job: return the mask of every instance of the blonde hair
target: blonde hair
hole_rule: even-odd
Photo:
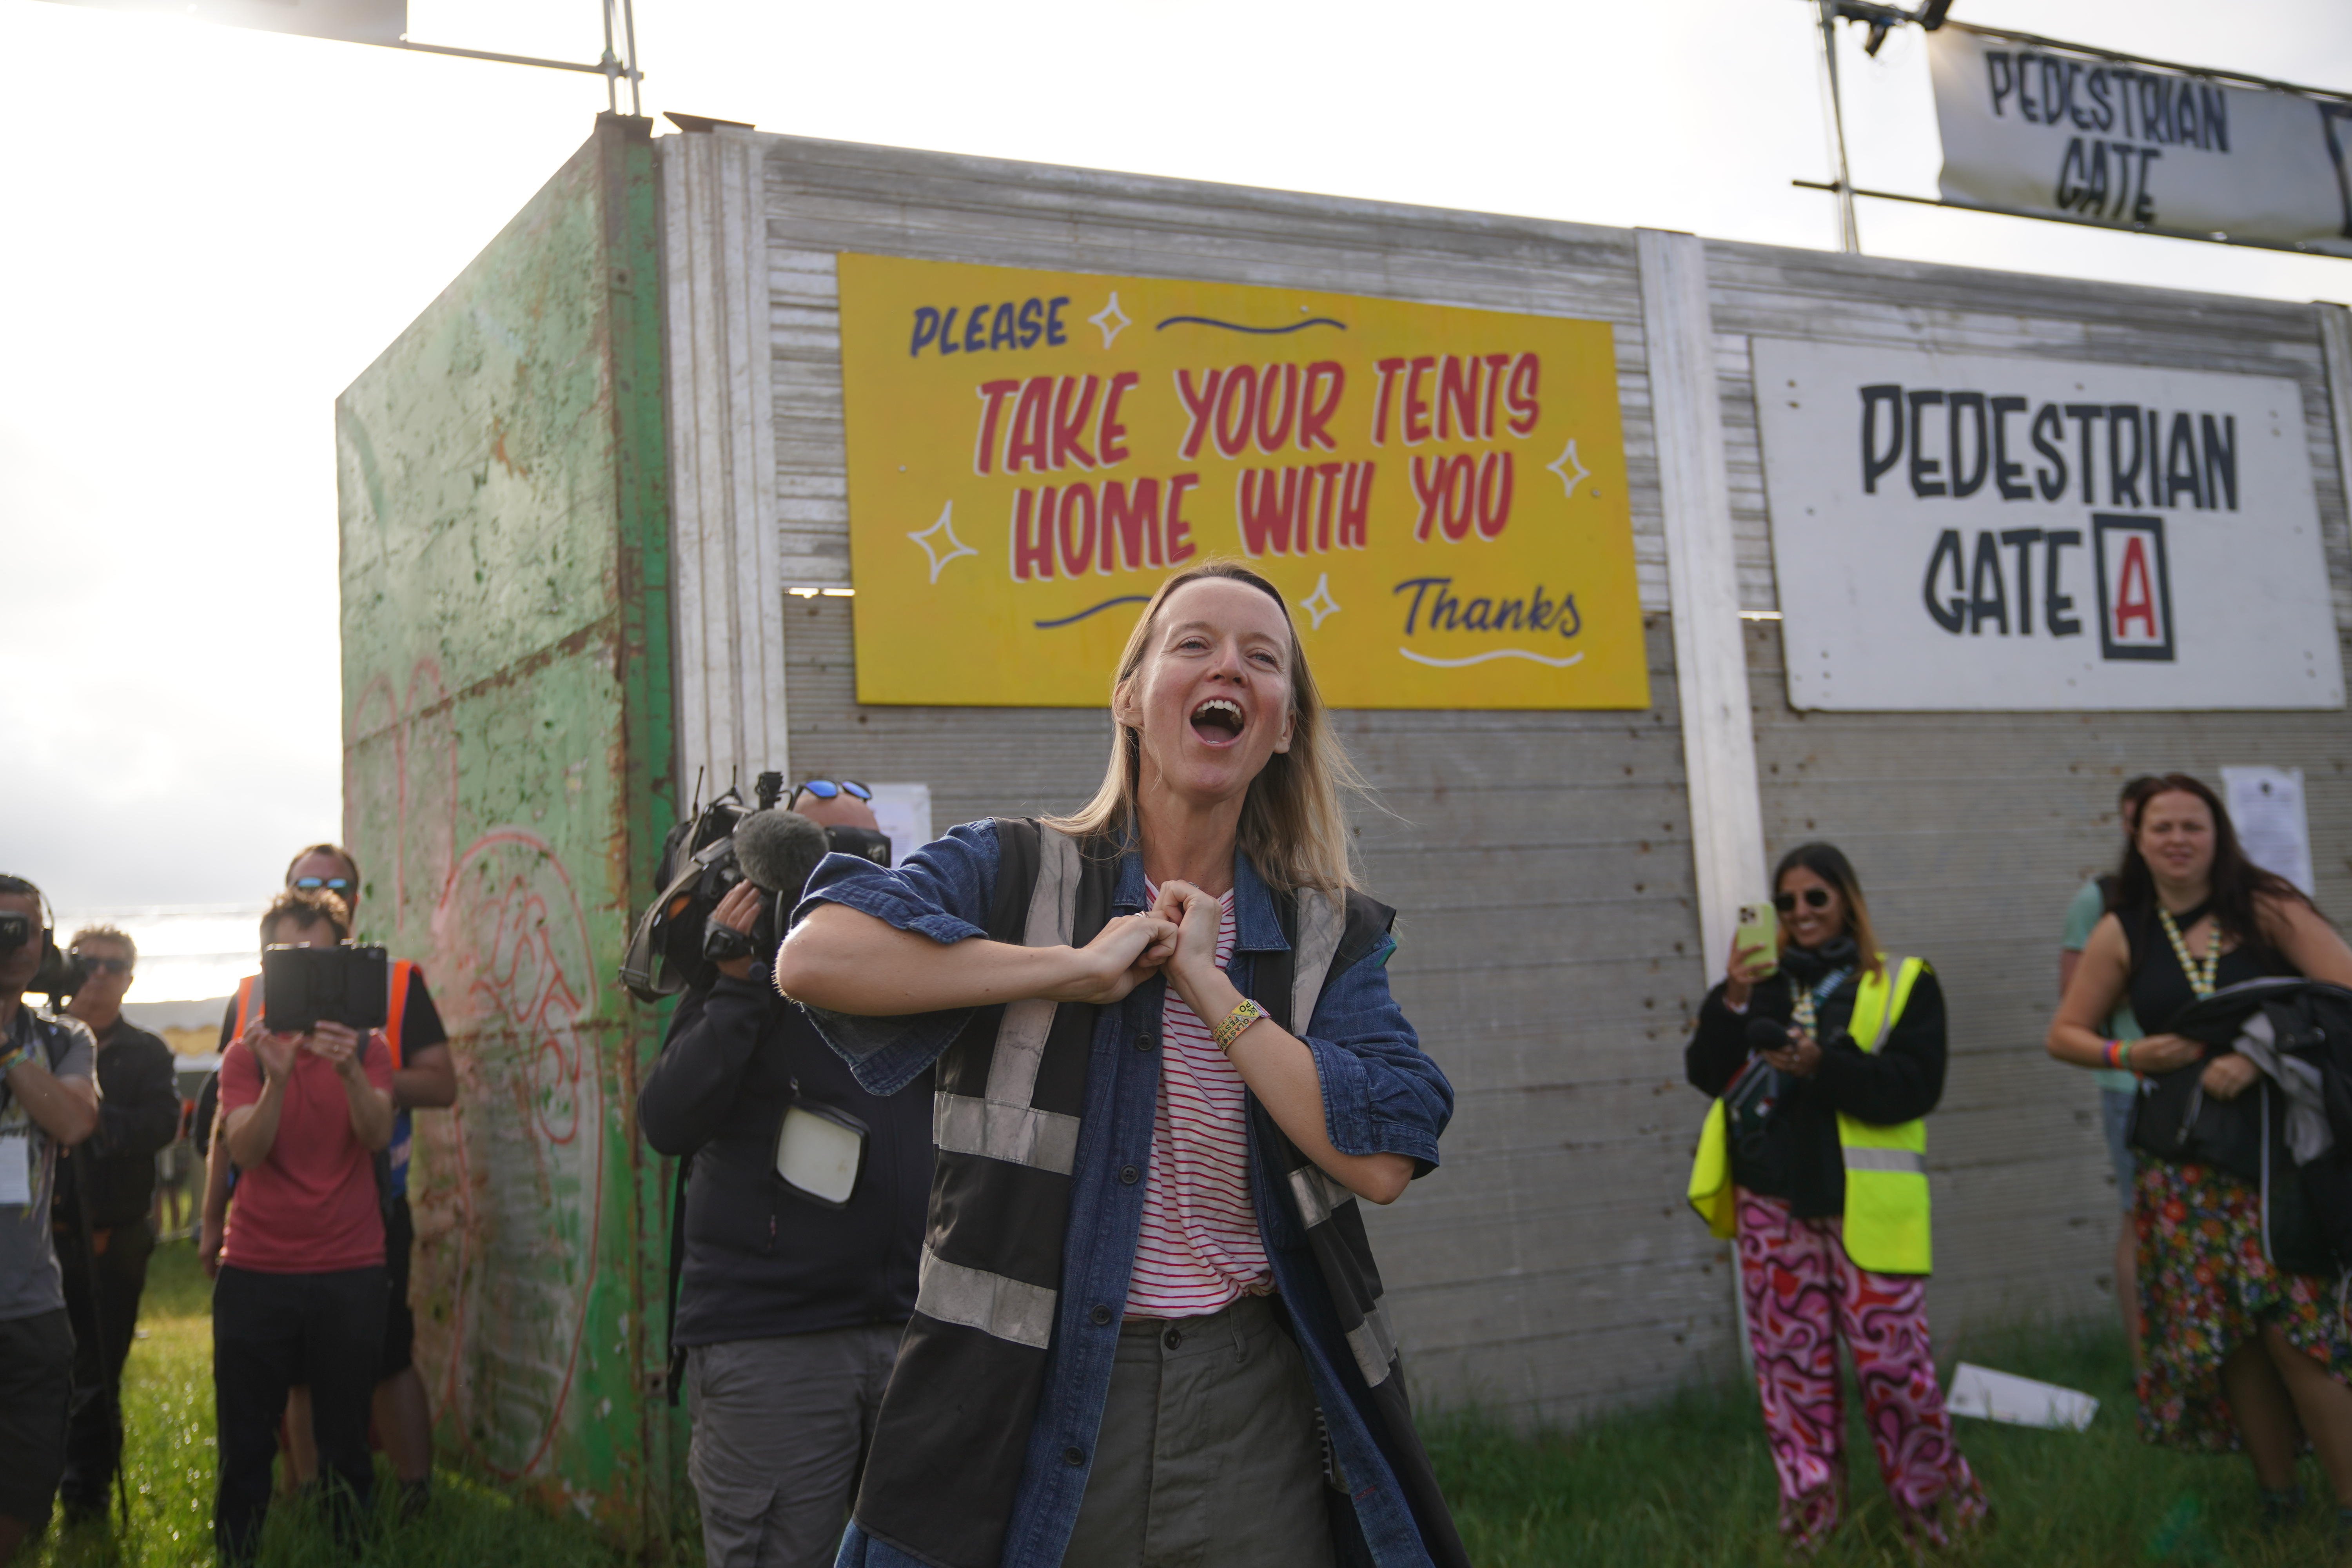
[[[1176,589],[1212,577],[1244,583],[1264,593],[1281,607],[1289,640],[1288,679],[1293,731],[1288,752],[1274,753],[1247,788],[1237,829],[1236,846],[1270,887],[1285,893],[1307,887],[1335,891],[1358,886],[1342,792],[1367,793],[1365,784],[1328,725],[1328,714],[1286,605],[1276,587],[1240,561],[1213,557],[1172,574],[1160,584],[1129,636],[1111,684],[1112,704],[1137,677],[1149,651],[1159,613]],[[1140,734],[1114,718],[1114,736],[1104,781],[1091,800],[1069,816],[1046,818],[1048,825],[1078,838],[1116,836],[1136,822],[1140,771]]]

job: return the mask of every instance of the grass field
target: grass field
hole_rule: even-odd
[[[1993,1503],[1992,1525],[1932,1561],[1993,1568],[2149,1568],[2155,1565],[2306,1568],[2333,1563],[2333,1510],[2315,1462],[2305,1459],[2302,1481],[2313,1500],[2297,1529],[2267,1538],[2256,1526],[2257,1500],[2250,1468],[2241,1458],[2191,1458],[2138,1441],[2128,1363],[2120,1332],[2105,1323],[2000,1335],[1945,1350],[1945,1369],[1958,1356],[2094,1394],[2103,1403],[2087,1433],[2048,1432],[1958,1419],[1958,1441]],[[1717,1568],[1780,1563],[1773,1474],[1752,1397],[1740,1388],[1690,1392],[1667,1405],[1612,1417],[1529,1443],[1469,1414],[1432,1420],[1431,1447],[1473,1559],[1482,1568],[1529,1568],[1538,1564],[1666,1564]],[[1865,1436],[1850,1410],[1851,1510],[1846,1527],[1815,1561],[1824,1568],[1908,1564],[1915,1561],[1895,1529]]]
[[[130,1512],[128,1524],[61,1532],[56,1526],[29,1560],[41,1568],[182,1568],[215,1562],[211,1531],[215,1461],[208,1283],[197,1269],[192,1245],[183,1242],[158,1247],[124,1384]],[[371,1534],[362,1561],[369,1564],[473,1568],[596,1568],[620,1560],[584,1530],[516,1505],[500,1494],[446,1470],[436,1478],[432,1509],[420,1521]],[[292,1507],[272,1509],[261,1560],[266,1568],[320,1568],[348,1562],[323,1524]]]
[[[1717,1568],[1779,1563],[1772,1476],[1751,1398],[1732,1388],[1694,1391],[1669,1404],[1527,1440],[1471,1412],[1433,1417],[1431,1446],[1474,1561],[1482,1568],[1646,1564]],[[2089,1391],[2104,1403],[2087,1434],[2053,1433],[1959,1422],[1961,1444],[1994,1500],[1994,1524],[1940,1561],[1992,1568],[2300,1567],[2331,1563],[2332,1510],[2314,1500],[2298,1530],[2268,1539],[2256,1529],[2254,1487],[2243,1460],[2190,1458],[2142,1446],[2135,1434],[2128,1373],[2119,1335],[2095,1324],[1950,1346],[1974,1361]],[[126,1373],[131,1516],[129,1525],[51,1535],[30,1557],[41,1568],[210,1564],[214,1461],[207,1290],[186,1243],[158,1248],[139,1341]],[[497,1564],[497,1568],[591,1568],[619,1561],[593,1536],[445,1470],[425,1520],[371,1536],[362,1562],[383,1565]],[[1912,1563],[1893,1526],[1859,1427],[1852,1434],[1853,1518],[1818,1561],[1825,1568]],[[285,1507],[273,1510],[262,1561],[271,1568],[310,1568],[344,1561],[320,1523]],[[2326,1489],[2308,1460],[2305,1485],[2316,1500]]]

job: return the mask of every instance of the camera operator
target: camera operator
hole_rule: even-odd
[[[384,1037],[390,1050],[395,1117],[392,1142],[381,1163],[388,1198],[385,1212],[387,1295],[384,1340],[372,1409],[376,1435],[402,1488],[404,1515],[420,1512],[429,1495],[432,1463],[432,1417],[426,1392],[414,1363],[415,1319],[408,1298],[415,1229],[406,1188],[412,1149],[411,1110],[450,1108],[456,1100],[456,1075],[445,1029],[418,964],[394,960]],[[295,890],[323,890],[337,895],[356,923],[362,882],[354,857],[342,847],[320,843],[300,850],[286,868],[285,886]],[[307,1385],[298,1383],[289,1400],[288,1480],[296,1487],[315,1479],[318,1468]],[[208,1265],[217,1252],[226,1194],[226,1161],[207,1175],[202,1249]],[[223,1047],[242,1032],[260,1004],[257,976],[242,983],[223,1023]]]
[[[386,1300],[384,1225],[373,1158],[393,1137],[392,1066],[377,1035],[323,1019],[303,1035],[274,1033],[256,1016],[223,1056],[217,1146],[238,1168],[235,1205],[219,1253],[213,1317],[218,1464],[215,1533],[221,1556],[236,1563],[253,1559],[269,1502],[278,1425],[297,1378],[310,1383],[318,1453],[331,1477],[336,1528],[348,1537],[371,1501],[373,1470],[367,1445],[369,1406],[381,1355]],[[260,922],[263,945],[331,946],[347,938],[350,920],[341,900],[323,889],[281,893]]]
[[[59,1164],[54,1217],[55,1244],[76,1339],[70,1428],[59,1497],[69,1521],[103,1516],[121,1457],[123,1436],[119,1396],[121,1373],[131,1346],[155,1236],[149,1220],[157,1184],[157,1154],[177,1136],[181,1110],[174,1058],[165,1042],[122,1017],[121,1002],[132,981],[137,947],[127,932],[99,925],[77,931],[68,949],[76,982],[67,1011],[94,1034],[100,1110],[97,1130]]]
[[[21,878],[0,876],[0,1564],[11,1561],[25,1540],[46,1527],[64,1463],[74,1348],[49,1224],[57,1150],[77,1146],[97,1128],[99,1115],[93,1037],[79,1020],[42,1018],[23,999],[54,945],[39,889]]]
[[[773,989],[769,970],[782,921],[774,920],[761,952],[750,939],[774,894],[787,916],[824,844],[787,812],[765,811],[737,829],[738,847],[761,820],[791,827],[808,847],[768,872],[743,848],[743,870],[779,884],[766,891],[748,879],[727,891],[709,921],[721,957],[712,976],[686,994],[636,1106],[648,1142],[661,1152],[691,1160],[686,1194],[684,1279],[673,1320],[673,1347],[682,1347],[693,1418],[688,1472],[698,1497],[709,1563],[820,1568],[833,1561],[878,1404],[913,1306],[932,1161],[929,1079],[887,1100],[866,1094],[798,1009]],[[845,1206],[836,1207],[788,1184],[778,1173],[786,1111],[794,1106],[834,1127],[860,1122],[867,1144]],[[803,814],[816,824],[877,831],[865,802],[837,791],[832,800],[800,795]]]

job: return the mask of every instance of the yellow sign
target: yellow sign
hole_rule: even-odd
[[[1050,272],[844,254],[839,263],[858,695],[864,702],[1017,706],[1099,706],[1139,609],[1170,570],[1212,555],[1242,556],[1286,594],[1326,700],[1349,709],[1640,709],[1649,704],[1610,326],[1605,322],[1195,281]]]

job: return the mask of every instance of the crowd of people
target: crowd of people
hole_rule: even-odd
[[[190,1138],[208,1156],[197,1250],[215,1288],[212,1320],[217,1444],[214,1536],[226,1561],[251,1561],[275,1488],[316,1489],[347,1539],[371,1503],[374,1474],[370,1438],[386,1453],[410,1513],[425,1502],[432,1468],[430,1410],[412,1360],[414,1325],[406,1289],[413,1237],[404,1192],[411,1110],[453,1104],[457,1081],[445,1035],[420,970],[402,962],[389,966],[386,1025],[363,1031],[325,1018],[298,1035],[268,1028],[260,973],[243,980],[223,1019],[220,1066],[194,1104]],[[0,1217],[21,1205],[23,1224],[0,1223],[0,1563],[45,1527],[60,1501],[69,1523],[103,1518],[119,1476],[123,1436],[119,1389],[154,1246],[159,1155],[181,1137],[185,1113],[172,1051],[121,1011],[138,961],[133,939],[113,927],[84,928],[60,951],[42,890],[13,876],[0,879],[0,916],[18,914],[32,939],[0,952]],[[258,926],[259,946],[332,946],[352,939],[362,881],[353,855],[324,843],[298,853]],[[46,964],[72,992],[63,1008],[43,1013],[26,1001]]]
[[[1095,798],[1067,816],[966,823],[909,855],[824,853],[880,836],[863,784],[811,778],[760,814],[816,847],[730,886],[691,931],[698,961],[635,1107],[651,1148],[676,1160],[669,1391],[691,1408],[689,1468],[710,1563],[858,1568],[1466,1563],[1413,1424],[1358,1201],[1388,1204],[1435,1166],[1454,1094],[1388,988],[1392,913],[1357,886],[1345,799],[1354,780],[1278,592],[1239,563],[1208,561],[1168,577],[1138,621],[1111,685],[1112,752]],[[2294,1519],[2298,1446],[2315,1447],[2352,1536],[2352,1344],[2318,1186],[2297,1197],[2326,1088],[2276,1032],[2298,984],[2352,987],[2352,950],[2294,885],[2250,863],[2212,790],[2171,773],[2125,787],[2120,859],[2067,910],[2050,1055],[2095,1074],[2123,1210],[2115,1274],[2148,1441],[2249,1455],[2268,1519]],[[1697,1012],[1685,1068],[1708,1100],[1687,1193],[1716,1234],[1735,1242],[1748,1341],[1789,1544],[1816,1552],[1847,1513],[1841,1350],[1850,1356],[1895,1518],[1922,1549],[1978,1529],[1995,1505],[1960,1452],[1933,1363],[1924,1287],[1934,1263],[1926,1125],[1943,1097],[1948,999],[1927,955],[1882,948],[1857,868],[1832,844],[1791,848]],[[197,1248],[214,1289],[217,1550],[250,1561],[277,1489],[312,1487],[347,1538],[371,1507],[379,1446],[410,1514],[429,1499],[432,1416],[415,1365],[406,1180],[413,1111],[454,1104],[457,1075],[422,972],[391,963],[382,1025],[272,1030],[260,973],[242,983],[222,1022],[222,1062],[192,1119],[208,1161]],[[77,932],[72,1004],[50,1014],[24,1002],[54,941],[39,889],[0,878],[0,919],[40,939],[0,947],[0,1563],[52,1513],[102,1513],[121,1462],[120,1382],[152,1247],[156,1156],[181,1127],[170,1051],[121,1016],[136,946],[109,927]],[[349,943],[364,887],[351,852],[321,843],[296,855],[258,931],[265,949]],[[2232,986],[2265,982],[2263,1007],[2227,1012]]]

